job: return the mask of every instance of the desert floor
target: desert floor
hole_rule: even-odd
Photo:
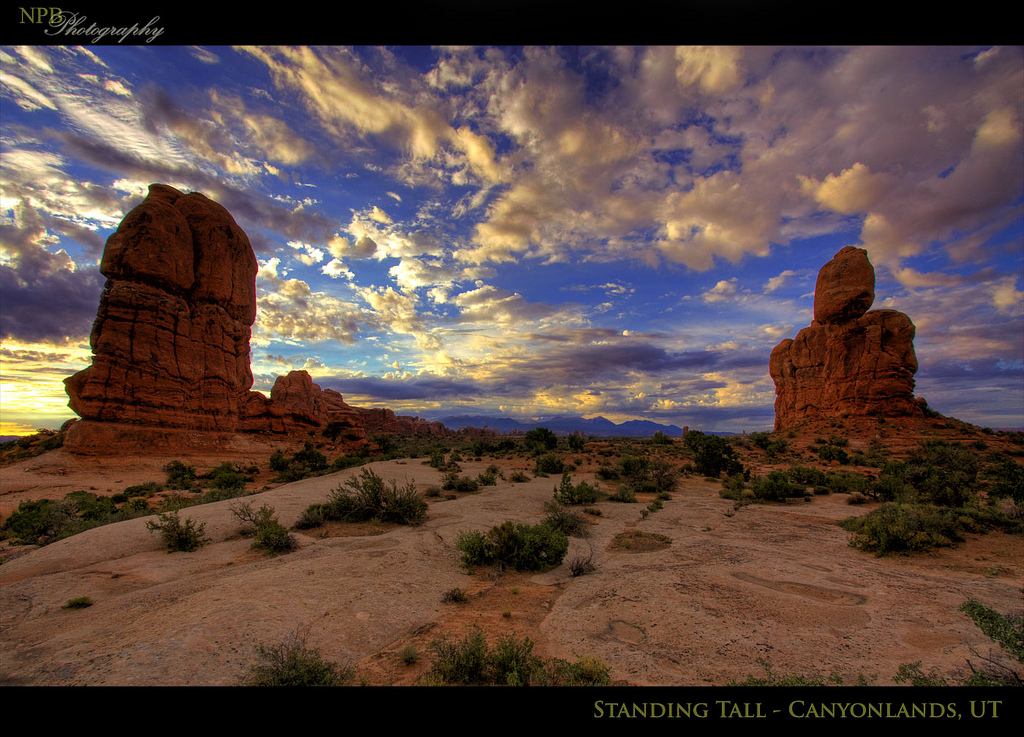
[[[364,685],[413,685],[430,668],[430,644],[442,637],[457,638],[477,625],[491,638],[510,633],[531,638],[537,655],[575,660],[588,654],[606,661],[615,685],[705,686],[764,675],[766,663],[776,674],[836,675],[849,684],[861,675],[878,685],[890,685],[902,662],[952,675],[995,647],[957,607],[972,597],[1004,613],[1021,609],[1024,574],[1024,538],[997,533],[975,536],[963,544],[922,555],[878,558],[851,548],[836,520],[866,511],[871,505],[850,506],[845,495],[815,496],[812,501],[742,506],[719,497],[720,483],[686,476],[664,508],[640,519],[645,503],[599,502],[588,540],[572,539],[567,557],[592,554],[596,572],[573,578],[566,564],[540,574],[464,570],[453,541],[460,530],[485,530],[506,520],[537,523],[558,479],[530,475],[526,483],[503,482],[453,499],[431,498],[427,523],[417,527],[335,524],[306,533],[295,531],[299,550],[274,557],[254,551],[228,501],[188,508],[180,514],[203,524],[211,542],[193,553],[169,553],[142,518],[109,525],[8,557],[0,567],[0,685],[238,685],[256,660],[257,644],[276,645],[299,632],[329,660],[355,666]],[[73,457],[59,449],[0,469],[4,504],[9,509],[22,499],[61,495],[75,488],[112,491],[159,477],[168,458],[140,456],[131,462]],[[290,527],[305,508],[363,469],[358,468],[265,489],[250,500],[273,506],[281,522]],[[442,474],[418,458],[372,463],[376,474],[424,489],[441,483]],[[630,530],[667,536],[667,546],[619,548],[615,536]],[[498,461],[505,475],[533,468],[526,459]],[[458,586],[469,595],[464,603],[443,603],[443,593]],[[64,609],[65,602],[87,595],[95,605],[80,610]],[[463,475],[477,475],[490,461],[462,463]],[[408,666],[401,655],[411,645],[421,657]],[[576,480],[594,476],[582,468]]]

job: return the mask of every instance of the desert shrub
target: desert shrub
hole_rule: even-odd
[[[723,486],[719,493],[720,497],[733,500],[733,501],[740,502],[744,495],[746,488],[745,480],[743,474],[734,474],[726,477],[723,481]]]
[[[584,449],[586,442],[586,436],[575,430],[571,435],[567,436],[567,442],[570,450],[578,452]]]
[[[220,492],[239,492],[244,491],[246,484],[253,479],[246,474],[237,466],[229,462],[224,462],[212,469],[206,476],[209,480],[211,489]]]
[[[329,467],[326,456],[314,447],[311,442],[306,441],[302,450],[289,457],[280,450],[275,451],[270,457],[269,462],[270,468],[277,473],[277,480],[284,482],[296,481],[314,475],[319,475],[328,471]]]
[[[81,596],[68,600],[61,608],[74,610],[79,609],[87,608],[93,605],[94,603],[90,597],[86,596]]]
[[[521,471],[514,471],[510,477],[510,481],[514,483],[523,483],[529,481],[529,476],[525,473]]]
[[[754,498],[765,501],[784,501],[791,498],[803,498],[806,494],[806,489],[803,485],[793,482],[785,471],[771,471],[766,477],[753,480],[751,484],[751,490]]]
[[[274,508],[265,504],[254,510],[251,502],[240,502],[232,505],[231,510],[240,521],[253,526],[253,537],[252,548],[274,553],[289,552],[297,547],[297,541],[278,520],[274,513]]]
[[[991,498],[1010,498],[1018,504],[1024,504],[1024,467],[1012,460],[1006,459],[986,471],[985,476],[989,479],[988,493]]]
[[[520,640],[513,635],[503,635],[498,639],[488,657],[487,677],[490,683],[513,686],[526,686],[536,679],[538,674],[542,672],[543,664],[542,660],[532,653],[534,644],[527,636]]]
[[[460,477],[456,471],[447,473],[440,487],[444,490],[465,493],[470,493],[478,491],[480,483],[478,480],[467,477]]]
[[[650,463],[649,459],[642,457],[627,456],[620,459],[619,466],[620,474],[623,479],[632,484],[637,484],[644,480],[647,476],[650,468]]]
[[[995,528],[1017,533],[1023,532],[1021,521],[1010,518],[1001,511],[989,507],[967,506],[960,508],[952,508],[920,503],[887,502],[863,516],[847,518],[839,521],[840,526],[853,533],[850,543],[853,547],[872,552],[880,556],[895,552],[916,552],[951,545],[962,540],[965,532],[980,533]]]
[[[573,577],[577,577],[591,573],[596,571],[596,565],[593,561],[593,549],[589,548],[587,554],[577,553],[569,560],[567,565]]]
[[[672,438],[661,431],[657,431],[649,438],[649,443],[653,445],[660,445],[665,446],[674,444]]]
[[[318,649],[307,646],[307,634],[296,631],[283,642],[275,646],[268,646],[262,643],[256,646],[258,662],[250,668],[242,683],[247,686],[341,686],[353,681],[355,677],[354,670],[325,660]]]
[[[557,437],[552,431],[547,428],[539,427],[526,432],[524,439],[527,447],[534,451],[552,450],[556,448],[557,444]]]
[[[480,486],[495,486],[499,477],[504,478],[499,467],[495,465],[490,465],[485,472],[478,475],[477,480]]]
[[[662,495],[666,495],[675,490],[678,482],[678,470],[665,460],[655,460],[651,462],[649,469],[649,479],[653,486],[656,494]]]
[[[836,461],[842,465],[849,464],[850,460],[849,454],[842,448],[835,445],[826,443],[817,447],[817,456],[824,462]]]
[[[123,493],[127,498],[138,497],[150,497],[159,492],[163,491],[165,485],[155,482],[146,482],[144,483],[130,486],[124,489]]]
[[[111,497],[104,497],[85,491],[73,491],[64,496],[65,502],[72,504],[74,512],[80,519],[88,523],[112,521],[118,514],[117,506]]]
[[[10,514],[3,526],[4,533],[14,541],[20,544],[37,544],[44,545],[72,534],[77,530],[77,520],[73,505],[61,501],[44,499],[20,502],[18,508]]]
[[[866,494],[870,492],[873,482],[867,478],[858,474],[843,472],[834,472],[832,473],[824,473],[819,481],[813,484],[816,493]],[[793,478],[793,469],[791,468],[789,473]]]
[[[490,648],[481,629],[475,627],[461,639],[453,641],[444,636],[430,643],[429,648],[433,655],[433,665],[421,682],[434,685],[461,684],[518,686],[543,685],[554,686],[558,685],[573,686],[610,685],[610,676],[607,666],[597,658],[586,656],[574,663],[558,659],[545,661],[533,653],[534,643],[527,637],[520,639],[512,634],[501,635]]]
[[[166,512],[159,515],[157,521],[147,521],[146,528],[153,532],[159,532],[169,552],[191,552],[196,550],[209,540],[204,535],[205,523],[196,524],[194,520],[188,518],[182,523],[177,512]]]
[[[565,470],[565,466],[562,460],[552,453],[548,453],[537,457],[535,467],[535,475],[554,474],[562,474]]]
[[[410,482],[400,489],[394,479],[388,484],[370,469],[363,469],[360,476],[351,478],[331,492],[328,501],[320,507],[325,518],[350,522],[376,520],[382,522],[411,525],[417,525],[425,521],[428,505],[416,492],[415,483]]]
[[[464,590],[458,587],[455,587],[444,592],[441,599],[443,603],[462,603],[468,600],[468,598]]]
[[[614,480],[619,479],[619,474],[618,470],[611,466],[603,464],[599,466],[596,472],[597,477],[602,480]]]
[[[1024,664],[1024,615],[1009,617],[972,599],[965,602],[959,607],[959,611],[964,612],[987,637],[997,643],[1011,657],[1019,663]]]
[[[323,504],[312,504],[303,511],[294,525],[295,529],[312,529],[323,525],[327,520]]]
[[[560,565],[568,548],[568,538],[565,533],[542,524],[533,526],[506,521],[486,533],[472,532],[460,532],[456,538],[456,547],[463,555],[463,562],[465,566],[484,565],[495,565],[521,571],[539,570]]]
[[[545,664],[546,685],[555,686],[607,686],[611,684],[610,672],[608,667],[601,659],[591,656],[584,656],[574,663],[559,659],[552,659]]]
[[[440,684],[479,684],[488,682],[488,662],[489,650],[483,632],[475,626],[464,638],[453,642],[444,637],[430,643],[429,650],[434,654],[434,662],[427,676],[430,682]]]
[[[544,509],[548,513],[542,523],[551,528],[562,532],[571,537],[585,538],[589,536],[589,526],[581,512],[569,508],[556,499],[552,499],[545,503]]]
[[[433,449],[430,454],[428,461],[428,465],[432,468],[439,470],[445,470],[446,466],[445,456],[446,452],[444,448],[439,447]]]
[[[400,658],[405,665],[413,665],[419,661],[420,654],[416,647],[410,644],[405,646],[400,653]]]
[[[608,501],[628,503],[637,503],[637,498],[636,493],[631,486],[624,484],[620,484],[616,491],[606,497]]]
[[[553,493],[556,500],[563,505],[590,505],[602,499],[604,495],[598,488],[584,481],[574,485],[569,472],[564,472],[562,478],[560,486],[555,488]]]
[[[727,440],[717,436],[708,435],[698,431],[689,431],[684,438],[684,443],[689,451],[693,454],[695,470],[702,475],[717,478],[723,473],[731,475],[744,471],[742,465],[735,456],[735,452]]]
[[[197,487],[197,477],[195,468],[180,461],[175,460],[167,463],[162,469],[167,473],[166,487],[170,489],[183,490],[190,490]]]

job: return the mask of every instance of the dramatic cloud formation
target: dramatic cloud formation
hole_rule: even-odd
[[[774,389],[766,368],[771,347],[809,322],[816,270],[846,244],[866,247],[877,272],[876,306],[904,310],[918,325],[919,391],[939,411],[995,427],[1024,425],[1024,51],[1019,47],[566,47],[562,48],[56,47],[0,48],[0,198],[4,424],[24,431],[71,417],[60,380],[88,361],[86,344],[104,280],[97,268],[105,239],[154,181],[203,192],[225,206],[249,235],[259,260],[253,366],[257,389],[268,390],[277,374],[299,367],[354,401],[427,416],[498,413],[521,418],[564,413],[653,420],[714,430],[756,430],[771,426]]]

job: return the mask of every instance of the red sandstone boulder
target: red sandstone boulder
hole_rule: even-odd
[[[816,284],[814,303],[814,318],[816,322],[824,324],[841,323],[860,317],[869,309],[874,299],[875,273],[864,249],[847,246],[840,250],[819,272]]]
[[[200,194],[185,195],[169,186],[154,184],[147,198],[128,214],[107,242],[100,268],[107,279],[90,341],[94,355],[92,366],[65,380],[71,408],[84,419],[209,430],[230,431],[238,429],[240,413],[252,383],[249,355],[250,328],[255,314],[255,278],[257,263],[247,237],[224,208]]]
[[[815,302],[815,321],[792,339],[783,340],[772,352],[768,368],[776,386],[776,431],[804,422],[850,416],[918,416],[922,414],[921,404],[914,396],[914,376],[918,367],[913,345],[916,329],[908,315],[892,310],[867,310],[873,300],[874,280],[873,269],[863,249],[843,248],[819,273]],[[870,271],[870,279],[864,272],[864,263]]]

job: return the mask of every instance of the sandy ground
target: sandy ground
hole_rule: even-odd
[[[143,518],[98,528],[8,560],[0,567],[0,685],[237,685],[255,661],[257,643],[278,644],[298,630],[331,661],[355,664],[365,684],[411,685],[429,668],[429,644],[441,636],[458,636],[476,624],[492,637],[511,632],[534,640],[536,654],[573,660],[588,654],[604,659],[619,685],[701,686],[763,674],[762,659],[778,674],[841,675],[849,684],[859,673],[889,686],[901,663],[915,663],[951,674],[994,646],[957,607],[971,597],[1004,612],[1021,610],[1024,575],[1024,539],[998,534],[979,536],[962,545],[922,556],[877,558],[848,547],[848,534],[833,522],[871,507],[848,505],[843,494],[780,505],[751,505],[734,512],[732,502],[718,497],[719,484],[686,477],[665,507],[641,521],[641,504],[600,502],[589,541],[572,539],[568,557],[592,551],[597,571],[574,579],[565,564],[544,574],[465,572],[453,543],[459,530],[488,528],[503,521],[539,522],[557,478],[533,479],[526,483],[503,482],[472,494],[430,500],[429,520],[421,527],[341,526],[296,534],[301,548],[275,558],[253,551],[227,501],[187,509],[181,515],[203,523],[212,542],[194,553],[167,553]],[[155,478],[166,458],[137,459],[131,471],[114,461],[73,462],[58,451],[0,469],[5,505],[46,495],[44,486],[109,490]],[[272,505],[285,526],[360,468],[264,490],[253,501]],[[441,482],[441,473],[412,458],[370,465],[381,476],[424,489]],[[647,553],[613,547],[615,535],[629,529],[668,536],[670,545]],[[458,586],[470,595],[463,604],[442,603],[442,594]],[[84,610],[63,609],[66,601],[86,595],[95,603]],[[410,644],[422,655],[417,663],[406,666],[399,653]],[[490,463],[465,462],[462,474],[475,476]],[[506,476],[528,462],[504,462]]]

